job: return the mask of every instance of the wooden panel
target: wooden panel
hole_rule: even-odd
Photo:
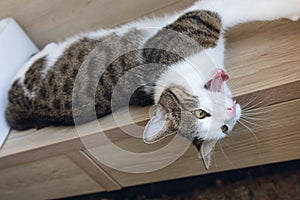
[[[300,80],[300,72],[299,68],[300,60],[300,21],[296,22],[292,22],[287,20],[282,20],[280,21],[268,22],[244,24],[229,31],[228,35],[227,56],[226,65],[231,78],[229,81],[229,85],[233,88],[233,92],[235,96],[276,86],[295,81]]]
[[[103,188],[107,191],[111,191],[121,189],[120,185],[108,174],[89,157],[82,151],[77,151],[79,152],[72,152],[65,155],[70,159],[87,174]]]
[[[181,0],[166,0],[162,1],[158,0],[112,0],[69,0],[63,3],[59,0],[44,1],[38,0],[19,0],[7,1],[0,1],[0,18],[11,16],[15,18],[24,28],[38,46],[41,47],[50,42],[61,40],[71,35],[100,28],[106,28],[113,27],[132,20],[146,15],[154,11],[171,5]],[[193,1],[189,0],[183,4],[189,4]]]
[[[35,162],[0,170],[0,187],[1,199],[9,200],[22,199],[51,199],[95,192],[104,191],[101,187],[88,176],[70,160],[64,156],[60,156],[42,160]]]
[[[73,127],[50,127],[39,130],[35,130],[19,131],[12,130],[6,142],[2,148],[0,152],[0,169],[4,168],[21,163],[26,162],[30,162],[36,159],[40,159],[43,157],[47,157],[51,156],[58,155],[69,152],[77,151],[84,148],[80,140],[80,138],[75,128]],[[144,121],[148,119],[148,107],[143,108],[139,108],[133,109],[131,113],[134,121],[139,122]],[[113,131],[115,129],[116,125],[112,119],[112,116],[109,115],[101,119],[100,122],[104,131],[109,130]],[[78,127],[80,129],[84,129],[86,135],[88,135],[99,131],[97,128],[98,121],[94,121],[83,125]],[[119,116],[123,115],[125,114],[121,110]],[[129,124],[129,121],[124,121],[124,124]]]
[[[126,173],[111,169],[98,162],[107,172],[123,186],[129,186],[185,177],[205,174],[209,173],[259,165],[264,164],[292,160],[300,158],[300,131],[299,127],[300,121],[300,99],[283,103],[260,109],[259,112],[265,112],[265,114],[257,115],[257,120],[249,120],[257,125],[246,124],[253,130],[253,134],[246,128],[238,124],[233,133],[227,138],[219,142],[216,146],[212,168],[209,170],[204,169],[203,163],[198,159],[196,149],[192,146],[188,149],[182,157],[167,167],[155,172],[138,174]],[[161,145],[157,145],[152,149],[147,145],[143,144],[137,139],[129,138],[127,135],[127,139],[123,139],[118,141],[114,141],[114,144],[129,151],[138,152],[153,150],[166,145],[169,141],[160,141]],[[128,170],[130,167],[135,168],[135,163],[131,163],[129,159],[115,159],[114,161],[119,163],[119,168]],[[97,151],[104,152],[106,147],[93,148],[93,152]],[[165,159],[170,155],[166,154]],[[177,145],[176,149],[181,147]],[[151,166],[145,166],[146,168]]]
[[[300,97],[300,81],[296,81],[294,82],[288,83],[270,88],[259,90],[261,91],[255,92],[254,92],[239,96],[235,97],[236,101],[243,105],[243,109],[254,109],[271,105],[283,102],[299,99]]]

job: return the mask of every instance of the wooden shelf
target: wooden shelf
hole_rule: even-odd
[[[77,130],[73,127],[51,127],[38,130],[31,130],[20,132],[12,130],[4,146],[0,151],[0,186],[1,198],[8,199],[15,199],[19,197],[54,198],[83,194],[94,192],[117,190],[125,187],[148,183],[235,169],[296,159],[300,159],[300,89],[300,22],[291,22],[287,20],[273,22],[253,23],[236,27],[228,32],[227,58],[226,65],[231,78],[229,84],[233,89],[234,95],[242,105],[255,99],[248,107],[258,108],[258,112],[265,112],[250,122],[257,124],[248,124],[255,136],[245,127],[237,125],[233,133],[227,138],[218,143],[215,150],[215,160],[210,170],[205,170],[203,164],[198,158],[194,147],[190,147],[180,158],[170,165],[155,172],[138,174],[126,173],[109,168],[95,158],[90,152],[96,151],[106,153],[107,151],[105,142],[98,146],[99,131],[97,127],[99,123],[107,136],[116,146],[135,152],[145,152],[157,149],[167,144],[171,139],[166,139],[155,145],[145,145],[140,138],[135,138],[123,133],[117,126],[111,116],[77,127],[85,133],[79,137]],[[0,18],[10,14],[20,22],[38,45],[42,46],[48,42],[63,38],[78,31],[107,26],[114,26],[143,16],[170,12],[191,4],[192,0],[188,1],[170,0],[162,2],[156,0],[134,1],[122,0],[115,2],[104,0],[95,1],[77,0],[69,7],[63,5],[55,1],[43,5],[38,0],[30,0],[22,7],[23,0],[13,1],[0,1]],[[136,124],[143,125],[148,119],[148,107],[142,108],[132,107],[129,112],[135,124],[125,117],[122,126],[134,130]],[[114,162],[122,169],[133,169],[135,163],[120,161],[116,158]],[[117,112],[120,117],[125,115],[125,111],[121,110]],[[134,131],[136,136],[141,136],[141,131]]]

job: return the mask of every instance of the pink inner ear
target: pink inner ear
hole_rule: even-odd
[[[229,78],[229,77],[225,72],[223,69],[217,68],[216,72],[213,74],[212,78],[206,85],[207,89],[209,89],[211,91],[216,92],[220,92],[223,86],[224,82],[228,80]]]

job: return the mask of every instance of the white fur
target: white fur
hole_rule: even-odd
[[[154,96],[155,103],[157,103],[160,97],[162,92],[167,88],[180,85],[182,87],[186,89],[186,91],[194,95],[196,95],[199,89],[204,87],[205,83],[209,80],[209,78],[213,73],[215,69],[215,65],[212,62],[210,57],[207,53],[207,51],[203,51],[195,55],[189,57],[184,60],[177,63],[169,67],[169,69],[164,72],[157,81],[156,84]]]

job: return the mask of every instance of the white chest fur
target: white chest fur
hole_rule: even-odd
[[[156,86],[154,95],[154,99],[157,104],[162,92],[167,88],[174,86],[180,86],[190,93],[196,95],[200,88],[203,88],[205,84],[210,78],[216,68],[222,68],[223,64],[223,52],[224,46],[221,42],[220,45],[213,49],[205,50],[201,52],[191,56],[171,66],[167,71],[162,74],[156,83]],[[217,66],[218,63],[222,66]]]

